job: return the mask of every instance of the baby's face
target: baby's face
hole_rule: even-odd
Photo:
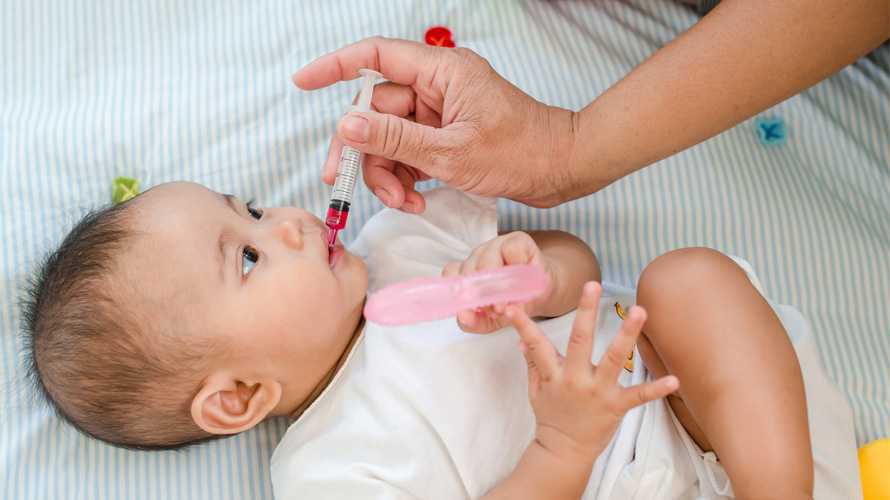
[[[325,226],[318,218],[303,210],[289,207],[268,209],[252,208],[233,196],[216,193],[197,184],[180,182],[157,186],[136,200],[136,230],[142,234],[127,262],[130,276],[146,294],[149,310],[161,315],[167,306],[183,324],[183,330],[226,342],[226,354],[215,360],[209,360],[210,370],[231,370],[234,377],[246,379],[272,377],[283,384],[282,410],[305,397],[339,358],[358,324],[367,287],[367,270],[362,260],[339,247],[329,259]]]

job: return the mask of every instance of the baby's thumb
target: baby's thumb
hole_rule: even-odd
[[[454,132],[417,123],[394,115],[369,111],[365,112],[350,112],[339,122],[338,135],[346,144],[355,148],[364,153],[379,156],[421,169],[427,174],[441,179],[444,168],[449,166],[453,151],[458,151],[453,146],[454,142],[450,137]]]

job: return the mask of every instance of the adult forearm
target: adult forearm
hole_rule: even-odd
[[[660,50],[574,117],[574,140],[569,167],[574,191],[564,194],[572,198],[593,192],[634,171],[698,143],[813,85],[864,55],[890,36],[890,2],[883,0],[838,1],[834,0],[724,0],[717,8],[686,32]]]

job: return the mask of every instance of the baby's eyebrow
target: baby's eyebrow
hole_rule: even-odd
[[[231,210],[237,214],[240,215],[237,208],[236,203],[236,197],[231,194],[221,194],[222,198]]]

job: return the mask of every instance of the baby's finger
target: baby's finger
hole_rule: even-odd
[[[560,372],[559,361],[556,350],[552,344],[543,334],[536,325],[521,308],[514,306],[509,306],[506,311],[506,315],[518,332],[522,341],[527,348],[527,359],[535,365],[543,383],[550,380]]]
[[[527,363],[528,381],[528,391],[529,397],[532,401],[536,397],[540,386],[540,377],[537,369],[534,363],[528,356],[528,348],[521,339],[519,342],[519,347]]]
[[[479,255],[475,250],[470,256],[461,263],[460,268],[460,274],[463,275],[469,274],[474,272],[477,270],[477,266]]]
[[[641,306],[632,306],[628,312],[617,335],[602,358],[596,369],[596,377],[598,382],[605,384],[614,384],[627,359],[628,354],[632,351],[646,317],[646,311]]]
[[[477,270],[483,270],[494,269],[502,267],[504,264],[503,258],[501,254],[501,249],[496,246],[493,246],[480,253],[477,264]]]
[[[459,274],[460,266],[460,262],[453,261],[447,263],[443,268],[441,273],[442,277],[448,277],[455,276]]]
[[[458,325],[463,332],[473,333],[472,329],[475,322],[475,312],[472,310],[464,310],[457,313],[456,318]]]
[[[672,375],[668,375],[657,380],[623,389],[619,396],[620,399],[619,406],[626,412],[635,407],[666,396],[678,389],[679,383],[678,379]]]
[[[517,238],[506,241],[500,251],[502,261],[507,264],[527,264],[531,263],[532,259],[537,252],[537,246],[531,238]]]
[[[580,376],[588,376],[592,374],[592,366],[591,362],[599,303],[601,295],[601,286],[597,283],[592,281],[585,284],[573,324],[566,354],[566,364],[568,372]]]
[[[469,310],[461,311],[456,315],[459,327],[466,333],[474,333],[479,334],[492,332],[500,328],[497,321],[489,317],[484,309]]]

